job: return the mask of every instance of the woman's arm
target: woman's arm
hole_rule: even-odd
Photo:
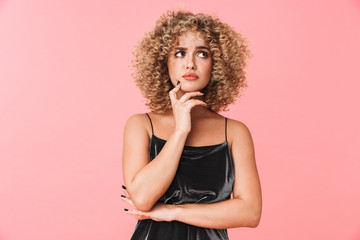
[[[131,117],[126,123],[124,132],[123,149],[123,173],[125,185],[134,205],[138,210],[149,211],[157,201],[166,191],[170,185],[176,173],[180,159],[187,136],[191,129],[191,121],[190,112],[193,107],[197,105],[206,105],[204,102],[197,99],[192,99],[192,97],[203,95],[199,92],[193,92],[184,94],[179,100],[175,97],[180,88],[178,84],[170,93],[175,123],[175,127],[174,131],[158,155],[149,163],[149,136],[145,125],[149,123],[146,116],[138,114]]]
[[[147,116],[138,114],[129,118],[125,126],[124,132],[123,149],[123,173],[125,186],[136,208],[143,211],[149,211],[158,199],[163,195],[170,185],[175,175],[179,162],[182,151],[182,147],[185,143],[186,135],[180,132],[174,132],[168,140],[156,158],[149,162],[149,138],[147,130],[144,126],[146,121],[148,122]]]
[[[243,123],[232,120],[227,123],[229,123],[229,133],[231,149],[234,162],[235,172],[235,180],[233,194],[233,199],[211,204],[195,204],[173,205],[161,204],[157,205],[150,211],[145,213],[137,210],[130,210],[128,213],[132,214],[141,219],[151,218],[158,221],[171,221],[175,220],[197,226],[208,228],[215,228],[252,227],[256,227],[259,223],[262,210],[262,201],[261,188],[255,160],[253,143],[251,135],[247,127]],[[131,204],[131,199],[126,200]]]
[[[261,209],[256,202],[250,202],[243,199],[235,198],[230,200],[209,204],[194,204],[172,205],[172,220],[175,220],[200,227],[209,228],[220,229],[240,227],[257,227],[260,221]]]

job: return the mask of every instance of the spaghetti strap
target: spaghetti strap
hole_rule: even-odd
[[[150,121],[152,131],[152,135],[154,135],[154,131],[152,122],[150,117],[148,113],[145,114],[148,116],[148,117]]]
[[[225,137],[227,143],[227,119],[225,116]]]

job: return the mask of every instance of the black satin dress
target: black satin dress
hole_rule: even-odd
[[[158,201],[166,204],[175,204],[173,205],[194,203],[199,204],[220,202],[229,199],[233,190],[234,178],[234,168],[233,161],[227,139],[227,137],[224,143],[213,145],[196,147],[190,146],[184,146],[183,151],[176,174],[170,186],[163,196]],[[159,222],[149,219],[144,220],[139,220],[137,224],[131,240],[224,240],[228,239],[227,229],[214,229],[198,227],[177,221],[167,222]],[[152,132],[152,137],[150,141],[149,152],[150,161],[157,156],[166,142],[166,140],[159,138],[154,135],[153,127],[151,122]],[[225,138],[226,136],[226,125],[227,119],[225,119]]]

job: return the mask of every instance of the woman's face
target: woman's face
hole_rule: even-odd
[[[179,80],[181,83],[181,90],[184,92],[189,92],[201,90],[208,84],[211,76],[212,66],[212,58],[208,44],[205,40],[201,32],[189,31],[179,37],[179,44],[174,47],[173,51],[170,52],[167,63],[170,79],[175,87]]]

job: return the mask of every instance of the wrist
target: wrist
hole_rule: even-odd
[[[179,217],[181,213],[182,209],[181,205],[170,205],[171,207],[171,211],[172,221],[178,221]]]
[[[186,139],[189,133],[188,131],[177,129],[175,129],[173,133],[173,135],[176,137],[174,138],[183,139],[187,140]]]

